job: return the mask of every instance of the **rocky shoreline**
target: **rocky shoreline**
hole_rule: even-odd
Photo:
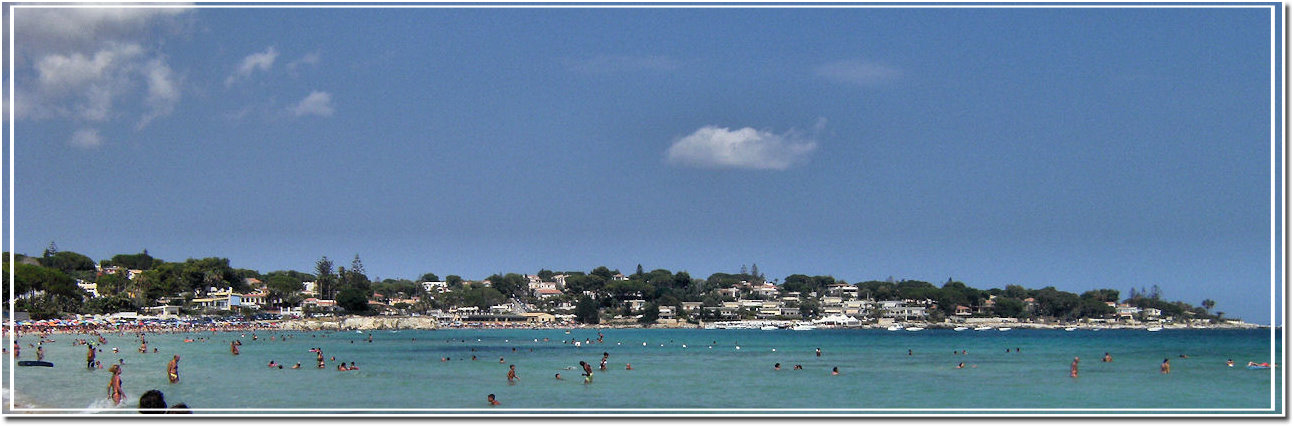
[[[451,326],[431,317],[396,317],[346,316],[320,319],[307,319],[285,320],[277,324],[279,328],[287,330],[315,331],[374,330],[432,330],[446,328],[535,328],[539,329],[602,328],[704,328],[701,324],[678,323],[645,325],[628,322],[610,322],[596,325],[559,323],[473,323]],[[1027,329],[1064,329],[1073,327],[1079,329],[1146,329],[1157,327],[1168,329],[1252,329],[1270,327],[1256,324],[1212,324],[1198,325],[1146,323],[1138,324],[1069,324],[1014,322],[978,322],[973,324],[951,323],[934,323],[915,321],[900,324],[909,327],[918,327],[932,329],[949,329],[966,326],[973,328],[977,326],[1000,327]],[[871,329],[885,329],[893,324],[866,324],[864,325],[838,328]],[[759,324],[767,321],[748,321],[752,324]]]

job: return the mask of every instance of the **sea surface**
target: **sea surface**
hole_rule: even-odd
[[[1238,330],[1168,329],[1154,333],[1143,330],[926,330],[914,332],[877,330],[527,329],[449,329],[441,330],[148,334],[149,353],[139,353],[137,336],[109,334],[98,357],[105,369],[84,369],[86,347],[72,345],[78,335],[57,334],[44,346],[54,368],[4,366],[4,388],[31,413],[136,413],[138,396],[150,389],[162,390],[168,403],[184,403],[199,414],[424,414],[476,415],[533,413],[566,415],[599,414],[945,415],[949,414],[1012,415],[1109,414],[1175,416],[1202,414],[1231,416],[1284,414],[1284,366],[1265,370],[1246,369],[1247,361],[1272,362],[1284,357],[1280,333],[1267,329]],[[114,407],[106,397],[107,364],[122,360],[126,402]],[[173,354],[180,355],[180,384],[167,383],[166,366]],[[37,336],[21,336],[21,360],[34,360]],[[593,364],[593,380],[585,384],[578,362]],[[316,369],[315,347],[322,348],[328,368]],[[505,380],[509,365],[515,365],[519,379],[514,385]],[[1073,358],[1080,357],[1079,376],[1073,379],[1068,372]],[[232,340],[241,340],[240,356],[229,353]],[[337,371],[341,362],[355,363],[359,370]],[[609,354],[606,372],[597,369],[604,352]],[[502,404],[490,407],[485,398],[492,392]],[[1164,358],[1172,364],[1169,375],[1159,372]],[[266,367],[271,360],[284,365],[283,369]],[[1100,362],[1107,351],[1114,361]]]

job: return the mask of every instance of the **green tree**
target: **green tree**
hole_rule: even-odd
[[[280,306],[290,305],[300,301],[300,292],[304,290],[304,285],[300,278],[289,274],[273,273],[265,277],[265,284],[271,299],[278,300]]]
[[[326,256],[322,256],[316,263],[315,267],[316,285],[316,290],[319,294],[319,297],[326,300],[333,299],[336,281],[333,262]]]
[[[641,313],[641,317],[636,321],[640,323],[647,324],[655,323],[659,318],[659,306],[654,303],[647,303],[644,307]]]
[[[87,256],[77,253],[69,251],[59,251],[44,257],[40,260],[41,266],[47,267],[59,270],[67,274],[72,275],[78,272],[96,271],[95,262]]]
[[[440,280],[438,276],[433,273],[429,272],[420,276],[420,282],[439,282]]]
[[[584,296],[580,298],[575,311],[576,320],[581,323],[588,324],[598,324],[600,321],[597,302],[588,296]]]
[[[117,266],[128,269],[145,270],[152,269],[162,262],[148,254],[146,249],[137,254],[120,254],[113,256],[110,260],[103,262],[104,266]]]
[[[456,275],[450,275],[446,276],[446,285],[451,289],[458,289],[462,288],[464,281],[460,276]]]
[[[337,305],[347,310],[348,312],[359,313],[368,311],[368,298],[361,289],[350,287],[341,291],[337,297]]]

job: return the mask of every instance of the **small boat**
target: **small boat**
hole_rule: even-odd
[[[961,326],[959,327],[955,327],[953,330],[958,332],[967,330],[969,328],[967,327]]]
[[[1147,328],[1146,331],[1151,332],[1158,332],[1163,330],[1163,327],[1149,327],[1151,328]]]
[[[921,331],[925,329],[922,327],[908,327],[904,329],[905,331],[914,332]]]
[[[55,366],[50,362],[46,361],[34,361],[29,360],[25,361],[18,361],[18,366],[32,366],[47,367],[51,367]]]
[[[888,331],[898,331],[903,329],[903,327],[896,325],[892,325],[887,328]]]
[[[816,330],[817,328],[816,326],[808,324],[800,324],[802,325],[797,325],[793,327],[792,326],[792,330],[798,330],[802,331],[807,330]]]
[[[760,330],[774,330],[778,329],[778,327],[771,325],[760,326]]]
[[[1064,329],[1067,332],[1072,332],[1078,329],[1075,327],[1068,327]]]
[[[996,329],[999,331],[1009,331],[1012,329],[1008,327],[1000,327]]]
[[[977,331],[983,331],[992,330],[992,327],[984,326],[980,327],[978,327],[973,330]]]

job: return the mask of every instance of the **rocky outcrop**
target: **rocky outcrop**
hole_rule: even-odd
[[[301,320],[284,321],[282,328],[308,331],[319,330],[389,330],[412,329],[439,329],[439,322],[433,318],[425,317],[347,317],[339,321]]]

